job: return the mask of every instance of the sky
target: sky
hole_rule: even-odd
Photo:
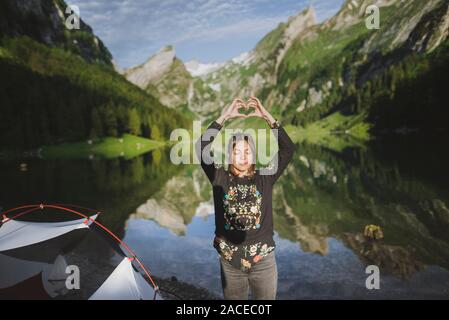
[[[310,5],[314,7],[319,21],[323,21],[336,13],[344,0],[66,0],[68,4],[78,6],[81,18],[92,27],[95,34],[100,37],[111,52],[118,67],[127,68],[141,64],[166,45],[173,45],[178,58],[185,62],[195,59],[203,63],[223,62],[253,49],[258,42],[281,22],[286,22],[290,16],[296,15]]]

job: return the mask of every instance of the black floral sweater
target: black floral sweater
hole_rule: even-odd
[[[269,174],[262,174],[258,169],[252,177],[236,177],[219,165],[212,163],[208,164],[201,156],[205,148],[210,145],[222,127],[218,122],[213,121],[198,141],[196,145],[196,151],[202,167],[213,186],[213,192],[215,212],[215,233],[214,246],[220,255],[234,266],[243,270],[247,270],[275,248],[272,209],[272,188],[291,160],[296,147],[281,125],[278,129],[277,135],[279,150],[277,156],[277,171],[275,164]]]

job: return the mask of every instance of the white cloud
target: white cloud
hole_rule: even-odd
[[[254,46],[260,38],[261,33],[271,31],[280,21],[286,21],[289,15],[297,13],[306,7],[310,0],[192,0],[84,0],[70,0],[67,2],[79,6],[82,19],[92,26],[95,32],[106,44],[113,54],[115,59],[121,67],[138,64],[144,56],[148,57],[158,51],[160,47],[169,44],[177,45],[190,41],[198,41],[203,44],[231,37],[253,37]],[[332,10],[336,11],[336,2],[343,1],[314,0],[313,3],[317,10],[318,18],[326,17]]]
[[[253,19],[247,19],[238,21],[228,25],[219,26],[209,29],[201,29],[201,31],[197,32],[186,33],[175,40],[174,43],[179,43],[196,39],[200,39],[204,42],[217,40],[233,36],[245,36],[257,33],[261,31],[269,31],[276,27],[279,22],[287,20],[288,16],[279,16],[277,17],[273,17],[255,20]]]

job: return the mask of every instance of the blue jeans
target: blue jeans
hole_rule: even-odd
[[[275,255],[275,251],[272,251],[260,261],[254,265],[247,271],[243,271],[234,267],[220,255],[220,261],[221,277],[224,299],[229,300],[248,300],[248,290],[251,289],[252,298],[256,300],[275,300],[276,298],[278,276]]]

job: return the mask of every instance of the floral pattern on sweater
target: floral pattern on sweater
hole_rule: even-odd
[[[262,258],[266,256],[275,249],[275,245],[271,246],[267,243],[259,242],[253,244],[239,245],[234,245],[230,243],[219,237],[215,237],[214,242],[214,246],[222,257],[233,265],[240,268],[243,271],[249,270],[252,266],[262,260]]]
[[[262,195],[257,189],[255,184],[238,184],[229,187],[228,192],[224,194],[223,205],[224,203],[224,216],[226,222],[224,228],[227,230],[235,230],[246,231],[260,228],[261,218],[261,211]]]

